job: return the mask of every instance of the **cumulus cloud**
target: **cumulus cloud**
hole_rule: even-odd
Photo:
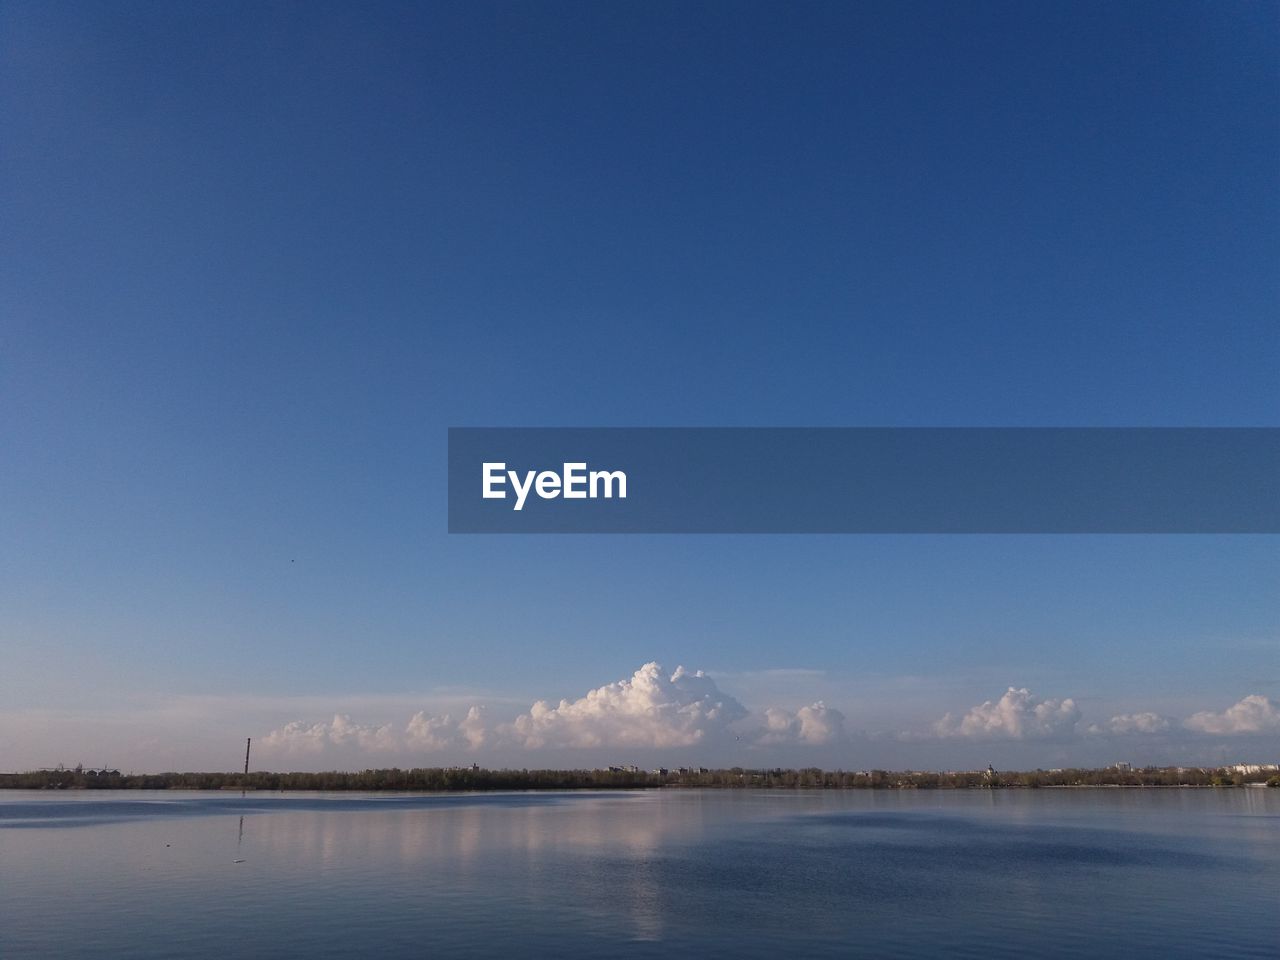
[[[355,723],[348,714],[335,714],[332,720],[316,723],[293,721],[273,731],[262,739],[263,746],[291,752],[318,754],[336,748],[356,748],[384,753],[398,751],[406,753],[509,747],[532,749],[593,747],[666,748],[686,747],[727,736],[729,726],[747,715],[745,708],[701,671],[687,671],[681,666],[668,676],[658,663],[647,663],[627,679],[602,686],[575,700],[561,700],[557,706],[540,699],[510,724],[489,725],[484,706],[471,706],[461,721],[447,713],[415,712],[403,727]],[[793,714],[777,713],[770,721],[789,742],[823,743],[840,733],[844,716],[818,702]]]
[[[840,711],[827,707],[821,700],[793,712],[774,707],[765,710],[765,728],[757,738],[757,742],[763,745],[784,744],[825,744],[843,739],[845,717]]]
[[[1193,731],[1217,735],[1252,734],[1280,731],[1280,709],[1265,696],[1255,694],[1247,696],[1221,713],[1205,711],[1196,713],[1185,721],[1184,726]]]
[[[329,738],[338,745],[350,743],[364,749],[375,750],[384,750],[393,749],[397,744],[397,738],[390,724],[378,726],[354,723],[348,715],[335,715],[329,729]]]
[[[1072,699],[1036,699],[1027,688],[1010,687],[998,702],[986,701],[959,717],[948,714],[933,726],[938,736],[977,739],[1043,739],[1071,735],[1080,717],[1080,712]]]
[[[335,714],[332,721],[309,724],[302,721],[294,721],[269,733],[263,740],[264,746],[291,751],[313,753],[323,752],[328,746],[353,745],[365,750],[386,751],[395,749],[398,745],[398,739],[391,725],[372,725],[355,723],[347,714]]]
[[[329,742],[328,731],[329,727],[327,723],[308,724],[302,721],[292,721],[284,726],[274,730],[260,740],[263,746],[303,752],[321,752]]]
[[[272,731],[261,740],[262,746],[292,753],[318,754],[333,748],[350,747],[378,753],[433,751],[463,748],[478,748],[484,744],[488,736],[484,706],[472,706],[462,720],[456,722],[450,714],[437,715],[419,711],[412,716],[402,731],[391,724],[366,724],[354,722],[348,714],[335,714],[332,720],[313,723],[294,721]]]
[[[1173,722],[1168,718],[1153,712],[1143,712],[1139,713],[1117,715],[1104,722],[1090,725],[1087,732],[1093,735],[1153,734],[1166,732],[1172,728]]]
[[[419,710],[410,719],[406,727],[404,737],[406,744],[412,748],[432,751],[446,748],[454,742],[456,727],[450,715],[431,715]]]
[[[367,751],[407,758],[425,753],[491,752],[499,754],[516,750],[600,748],[605,749],[674,749],[741,741],[760,747],[826,745],[846,740],[845,715],[819,700],[795,710],[771,707],[763,711],[764,726],[748,731],[737,724],[749,715],[745,707],[702,671],[688,671],[682,666],[668,674],[657,662],[642,665],[630,677],[593,689],[580,698],[551,702],[539,699],[512,721],[491,722],[483,705],[471,705],[459,720],[459,713],[417,711],[403,724],[355,722],[348,713],[338,712],[327,722],[294,721],[272,731],[258,742],[282,752],[318,755]]]
[[[607,684],[574,701],[562,700],[555,707],[543,699],[533,704],[529,712],[518,717],[511,727],[513,737],[526,747],[598,747],[671,748],[696,745],[726,733],[728,725],[746,716],[746,710],[732,697],[719,690],[714,681],[700,671],[690,673],[680,666],[668,677],[657,662],[646,663],[631,678]]]
[[[475,705],[470,707],[466,716],[458,725],[458,734],[461,740],[470,748],[477,749],[484,745],[488,738],[488,732],[486,724],[486,708],[481,705]]]

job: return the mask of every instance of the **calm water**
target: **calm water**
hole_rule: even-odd
[[[684,792],[446,796],[266,795],[0,792],[0,958],[469,957],[634,955],[669,957],[674,950],[714,956],[887,957],[978,956],[1280,957],[1280,790],[1099,790],[984,792]]]

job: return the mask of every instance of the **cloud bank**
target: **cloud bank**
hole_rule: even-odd
[[[723,692],[702,671],[688,672],[680,666],[667,678],[659,664],[651,661],[637,670],[631,678],[603,686],[574,701],[562,700],[554,708],[545,700],[535,702],[528,713],[519,716],[511,727],[513,738],[528,748],[559,747],[599,747],[666,748],[693,746],[727,734],[729,725],[746,716],[747,711],[738,701]]]
[[[652,751],[700,748],[708,751],[707,759],[736,744],[767,755],[768,750],[819,747],[838,750],[851,744],[844,713],[818,700],[794,710],[773,705],[753,713],[702,671],[678,667],[668,674],[658,662],[648,662],[627,677],[560,701],[536,700],[523,713],[512,707],[496,721],[480,703],[452,712],[416,711],[405,724],[355,722],[348,713],[335,712],[328,721],[290,721],[257,741],[270,753],[320,756],[368,753],[413,762],[468,760],[477,754],[513,759],[522,754],[541,751],[596,752],[588,762],[598,762],[618,750]],[[1122,713],[1085,725],[1075,699],[1038,698],[1026,687],[1010,686],[998,700],[988,700],[959,714],[949,713],[922,732],[860,735],[859,742],[922,744],[1009,742],[1102,745],[1107,738],[1158,737],[1167,745],[1179,732],[1189,746],[1202,736],[1245,736],[1280,732],[1280,707],[1258,693],[1247,696],[1221,712],[1203,711],[1181,720],[1151,711]]]
[[[494,767],[597,766],[623,761],[651,765],[821,766],[849,769],[948,769],[994,762],[997,767],[1086,766],[1129,760],[1136,764],[1207,765],[1270,758],[1280,726],[1280,701],[1259,692],[1200,703],[1181,711],[1128,704],[1080,719],[1080,699],[1043,699],[1016,683],[1001,697],[942,717],[941,697],[953,695],[954,682],[912,687],[904,700],[901,685],[885,686],[880,678],[836,680],[818,671],[762,671],[714,676],[648,664],[613,683],[559,700],[539,701],[488,689],[427,688],[412,693],[324,696],[223,696],[172,694],[104,705],[87,703],[36,709],[0,704],[0,755],[14,770],[81,761],[141,771],[238,768],[245,746],[233,733],[252,734],[255,769],[308,770],[481,764]]]
[[[1221,713],[1203,711],[1194,714],[1185,721],[1184,726],[1190,730],[1206,734],[1227,735],[1256,734],[1280,731],[1280,709],[1264,695],[1248,695]]]
[[[463,747],[474,750],[482,747],[490,737],[486,724],[486,707],[473,704],[461,721],[455,722],[450,714],[432,715],[420,710],[412,716],[404,732],[404,744],[411,749],[434,751]]]
[[[1090,724],[1087,732],[1092,735],[1123,735],[1164,733],[1173,728],[1174,722],[1168,718],[1153,712],[1136,713],[1117,715],[1102,723]]]
[[[1027,688],[1015,688],[1011,686],[997,702],[985,701],[958,718],[949,713],[934,725],[934,731],[939,737],[984,740],[1011,739],[1015,740],[1060,738],[1073,734],[1081,714],[1072,698],[1036,700]]]
[[[820,700],[793,713],[784,709],[772,707],[765,710],[766,727],[757,737],[756,742],[762,745],[789,744],[801,744],[820,745],[839,741],[845,738],[845,716],[839,711],[828,707]]]
[[[310,724],[300,721],[291,722],[262,738],[262,745],[271,748],[281,748],[293,752],[320,753],[330,746],[352,745],[364,750],[380,752],[396,749],[399,740],[390,724],[379,726],[355,723],[346,714],[335,714],[331,721]]]
[[[509,723],[491,724],[484,705],[472,705],[460,721],[450,714],[414,713],[405,726],[357,724],[347,714],[335,714],[329,722],[294,721],[272,731],[260,741],[265,748],[290,753],[318,754],[334,748],[356,748],[374,752],[434,753],[506,746],[529,750],[603,748],[664,749],[695,746],[735,738],[729,727],[747,716],[747,710],[701,671],[689,671],[681,666],[668,676],[656,661],[641,666],[631,677],[594,689],[576,700],[563,699],[555,706],[541,699]],[[826,743],[842,729],[843,716],[818,702],[791,715],[777,710],[770,722],[792,742]]]

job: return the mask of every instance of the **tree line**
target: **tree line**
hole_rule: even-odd
[[[997,772],[993,770],[952,772],[830,771],[817,768],[793,769],[752,769],[737,767],[724,769],[660,770],[564,770],[453,768],[369,769],[361,771],[223,773],[219,772],[127,774],[114,770],[59,769],[0,774],[0,789],[133,789],[459,792],[476,791],[675,788],[852,789],[1018,789],[1087,786],[1160,787],[1189,786],[1230,786],[1259,783],[1280,787],[1280,777],[1274,770],[1243,774],[1227,768],[1150,767],[1136,770],[1111,768]]]

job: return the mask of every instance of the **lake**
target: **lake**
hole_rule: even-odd
[[[680,791],[440,795],[264,794],[160,792],[0,792],[0,958],[225,958],[599,956],[607,952],[631,956],[814,957],[1011,957],[1032,954],[1060,957],[1275,957],[1280,955],[1280,789],[1106,789],[1013,791]]]

